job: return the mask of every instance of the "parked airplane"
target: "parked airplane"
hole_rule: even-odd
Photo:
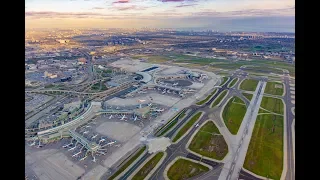
[[[69,143],[71,144],[64,145],[63,148],[67,148],[69,146],[73,144],[74,143]]]
[[[37,147],[37,148],[41,148],[43,146],[40,144],[40,140],[39,143]]]
[[[106,144],[108,146],[109,145],[110,146],[115,143],[117,142],[115,141],[113,141]]]
[[[75,144],[75,146],[67,150],[70,151],[74,150],[77,146]]]
[[[99,153],[103,155],[105,155],[105,153],[100,151],[96,151]]]
[[[80,154],[81,152],[80,150],[79,152],[72,155],[72,157],[74,157]]]
[[[78,161],[82,161],[88,157],[86,156],[85,156]]]
[[[90,139],[94,139],[99,135],[97,134],[91,137],[93,138]]]
[[[167,91],[163,91],[162,94],[165,94],[166,92]]]
[[[112,115],[110,115],[109,118],[110,119],[114,116]]]
[[[28,146],[34,146],[36,142],[35,141]]]
[[[82,133],[85,134],[89,133],[89,131],[85,131],[85,132]]]
[[[156,109],[153,111],[159,112],[163,112],[165,110],[163,109]]]
[[[178,85],[178,81],[177,83],[174,83],[173,86],[177,86]]]
[[[136,115],[133,120],[134,121],[138,120],[138,117]]]
[[[120,120],[124,120],[126,117],[127,116],[123,115]]]

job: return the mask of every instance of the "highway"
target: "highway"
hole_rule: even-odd
[[[120,86],[114,87],[109,89],[105,91],[92,93],[86,92],[80,92],[72,90],[65,90],[49,89],[33,90],[30,91],[26,90],[25,93],[50,93],[55,92],[66,93],[82,95],[99,95],[112,93],[116,90],[118,90],[129,86],[133,84],[135,82],[129,82],[127,83],[121,84]]]

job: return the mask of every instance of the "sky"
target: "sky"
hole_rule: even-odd
[[[295,0],[25,0],[25,10],[26,28],[123,28],[139,28],[143,27],[158,28],[191,29],[198,30],[203,29],[207,29],[223,31],[253,31],[284,32],[294,32],[295,12]]]

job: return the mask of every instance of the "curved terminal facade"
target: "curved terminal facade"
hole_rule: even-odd
[[[136,74],[143,76],[143,79],[140,80],[140,82],[147,83],[152,80],[152,78],[150,74],[143,72],[136,72]]]

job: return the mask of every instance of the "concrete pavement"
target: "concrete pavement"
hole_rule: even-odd
[[[237,179],[244,163],[245,158],[248,147],[250,141],[254,126],[256,118],[257,117],[261,101],[262,101],[263,94],[266,84],[267,83],[259,81],[258,85],[245,115],[236,137],[237,146],[235,152],[232,156],[232,160],[224,164],[224,168],[221,173],[219,177],[219,180],[228,180],[232,179],[233,180]]]

